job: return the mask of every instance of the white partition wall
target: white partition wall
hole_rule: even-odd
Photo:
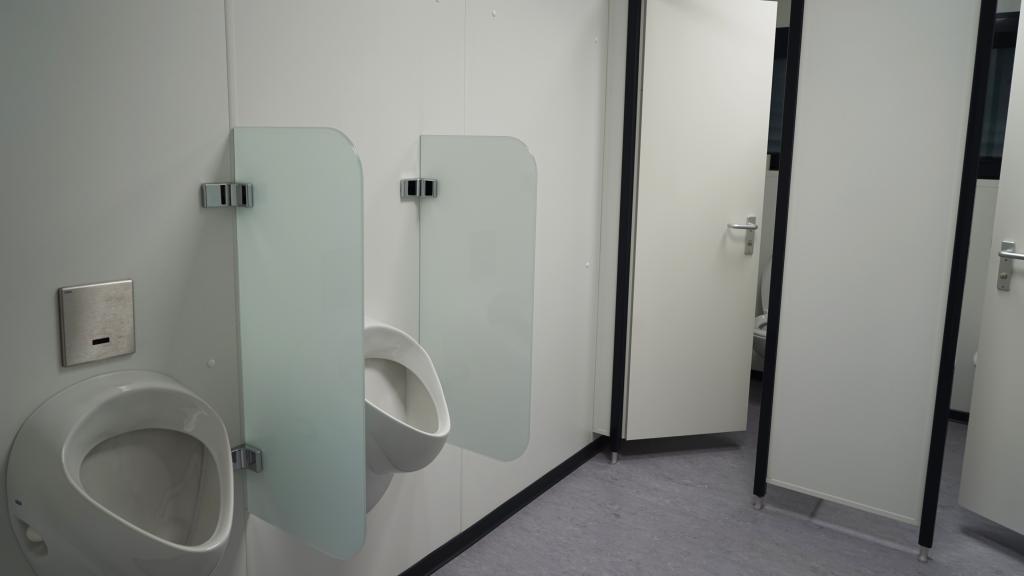
[[[980,0],[817,0],[805,4],[784,272],[767,482],[914,524],[920,522],[931,431],[969,107]]]

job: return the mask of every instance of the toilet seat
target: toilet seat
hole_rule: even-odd
[[[753,350],[755,354],[755,361],[759,358],[763,359],[766,351],[766,346],[768,319],[768,306],[770,298],[771,262],[770,258],[766,263],[761,275],[759,289],[758,298],[764,313],[755,317],[753,331]]]
[[[234,500],[230,446],[224,423],[208,404],[167,376],[145,371],[124,371],[97,376],[74,385],[46,401],[23,425],[12,446],[7,475],[8,504],[14,530],[28,559],[39,576],[86,574],[98,576],[169,576],[181,574],[204,576],[213,571],[223,554],[230,533]],[[102,503],[83,479],[83,465],[105,442],[129,438],[142,439],[133,449],[142,453],[160,448],[144,444],[153,433],[176,443],[163,446],[200,445],[202,463],[196,484],[192,530],[198,522],[207,528],[194,542],[174,542],[138,525],[128,514],[113,511],[111,502]],[[103,454],[108,465],[102,477],[135,478],[137,474],[162,474],[165,470],[138,470],[124,452]],[[125,494],[118,507],[131,511],[147,488],[140,483],[138,493]],[[216,498],[216,508],[207,505]],[[176,497],[168,491],[166,499]]]

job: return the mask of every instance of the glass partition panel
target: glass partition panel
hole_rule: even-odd
[[[453,427],[449,439],[453,444],[501,460],[513,460],[524,452],[529,441],[532,355],[536,197],[536,164],[526,145],[514,138],[466,136],[422,136],[420,158],[421,177],[438,180],[437,197],[420,201],[420,334],[422,344],[434,360],[450,410]]]
[[[365,465],[362,331],[363,321],[362,175],[360,161],[347,137],[334,130],[321,128],[239,128],[234,131],[236,181],[253,184],[253,207],[237,209],[239,315],[246,442],[263,450],[264,466],[262,473],[247,473],[248,511],[332,557],[348,558],[362,546],[365,520]]]

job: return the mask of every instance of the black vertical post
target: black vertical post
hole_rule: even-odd
[[[643,6],[642,0],[629,0],[624,105],[619,224],[618,233],[616,299],[610,427],[610,449],[613,454],[620,452],[623,435],[623,422],[629,326],[629,310],[631,298],[631,286],[630,277],[633,235],[634,188],[639,124],[640,83]]]
[[[755,468],[754,494],[759,497],[765,497],[767,486],[767,475],[778,340],[781,312],[781,303],[788,221],[791,177],[793,161],[793,146],[795,133],[804,5],[804,0],[793,0],[791,8],[783,115],[782,135],[772,257],[767,331]]]
[[[979,20],[967,131],[960,188],[960,195],[956,222],[950,280],[944,324],[939,371],[919,536],[919,546],[932,548],[946,440],[956,352],[960,325],[979,162],[988,78],[992,51],[997,4],[996,0],[982,0]]]

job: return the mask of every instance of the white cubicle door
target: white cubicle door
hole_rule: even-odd
[[[920,523],[967,125],[980,0],[816,0],[805,5],[786,250],[768,476],[770,483],[914,524]]]
[[[638,180],[631,346],[626,433],[628,440],[741,430],[745,427],[757,275],[756,239],[747,254],[746,231],[726,228],[728,224],[746,225],[748,217],[760,218],[763,195],[776,12],[776,3],[757,0],[651,0],[647,1]]]
[[[1011,268],[1008,291],[998,289],[1001,259],[998,254],[1004,241],[1015,241],[1014,252],[1024,252],[1024,91],[1024,65],[1019,58],[1015,64],[999,188],[984,300],[978,356],[961,487],[960,501],[963,506],[1019,533],[1024,533],[1024,412],[1024,381],[1021,358],[1024,347],[1024,262],[1010,261],[1004,263]],[[1018,51],[1024,38],[1018,36]]]

